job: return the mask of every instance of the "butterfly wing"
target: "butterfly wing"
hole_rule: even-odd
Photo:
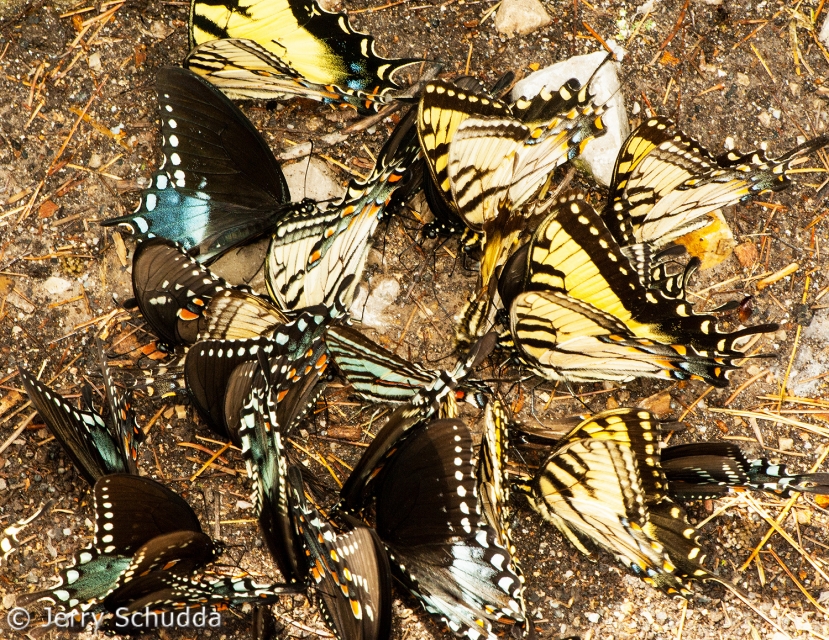
[[[379,153],[375,167],[366,182],[351,181],[343,200],[328,209],[291,215],[279,224],[272,237],[266,261],[266,281],[270,297],[284,310],[298,309],[322,303],[332,307],[338,297],[347,309],[362,273],[374,233],[386,207],[396,189],[402,186],[409,167],[419,152],[414,126],[414,114],[410,113],[399,124]],[[354,277],[344,291],[342,285],[350,274]]]
[[[764,459],[749,460],[738,446],[732,443],[704,442],[668,447],[662,450],[662,466],[668,479],[672,496],[688,499],[701,499],[721,496],[729,492],[731,488],[749,488],[772,492],[781,492],[786,495],[793,490],[821,494],[829,493],[829,474],[824,473],[802,474],[790,474],[784,465],[773,464]]]
[[[253,480],[252,500],[268,547],[286,581],[291,584],[296,584],[303,580],[302,561],[302,541],[294,534],[289,505],[287,479],[287,461],[281,437],[301,419],[314,398],[313,394],[324,371],[326,363],[324,342],[319,338],[304,352],[291,357],[283,355],[270,359],[259,353],[260,368],[254,375],[249,396],[242,409],[239,433],[249,477]]]
[[[393,569],[404,584],[421,600],[428,611],[442,617],[457,635],[466,633],[471,637],[493,637],[490,621],[523,621],[523,615],[518,601],[520,597],[520,580],[513,568],[509,551],[499,543],[497,533],[483,521],[477,494],[471,433],[463,422],[456,420],[439,420],[423,426],[404,441],[386,464],[377,483],[375,508],[378,534],[388,548]]]
[[[633,336],[618,320],[596,308],[561,293],[550,291],[530,292],[518,294],[511,308],[510,330],[513,343],[523,360],[540,376],[555,380],[588,381],[612,380],[625,381],[640,377],[649,377],[673,379],[702,379],[716,386],[727,386],[727,373],[736,366],[727,358],[709,358],[698,354],[690,347],[660,343]]]
[[[805,155],[828,144],[827,137],[820,137],[799,146],[775,160],[769,160],[761,150],[743,154],[733,152],[716,159],[695,140],[680,132],[674,123],[664,118],[652,118],[640,125],[628,138],[618,156],[608,202],[603,214],[608,227],[621,246],[643,241],[660,247],[685,234],[708,224],[707,214],[765,192],[783,189],[790,183],[789,170],[804,160]]]
[[[234,99],[281,100],[299,97],[330,103],[339,101],[342,96],[337,89],[314,84],[304,79],[299,73],[255,41],[237,38],[207,41],[193,49],[185,59],[184,66],[207,79],[229,97]]]
[[[164,164],[152,177],[151,187],[144,192],[138,211],[134,214],[106,221],[105,226],[123,224],[141,237],[160,236],[179,242],[187,250],[196,249],[199,261],[210,261],[232,247],[264,235],[272,229],[275,221],[285,213],[290,194],[285,178],[268,145],[242,112],[211,84],[190,71],[179,68],[164,68],[158,72],[158,93],[162,125]]]
[[[159,337],[170,346],[190,344],[194,343],[206,325],[204,314],[210,299],[228,287],[227,283],[191,258],[174,242],[160,237],[138,243],[133,258],[132,282],[134,294],[143,317]]]
[[[453,415],[444,409],[445,403],[459,383],[489,355],[494,347],[496,337],[493,332],[483,337],[472,347],[464,360],[460,361],[452,371],[444,371],[435,376],[428,386],[423,388],[408,402],[395,409],[363,454],[341,489],[338,508],[348,513],[356,513],[363,509],[374,491],[374,481],[400,443],[427,420],[439,414]]]
[[[18,603],[22,606],[40,599],[49,599],[63,609],[79,608],[83,612],[97,606],[111,592],[128,580],[123,577],[133,562],[133,555],[157,537],[178,532],[203,533],[197,517],[186,501],[177,494],[151,479],[127,474],[112,474],[100,478],[95,484],[93,492],[94,498],[95,530],[92,545],[76,553],[73,564],[61,571],[58,584],[48,589],[18,597]],[[157,548],[156,553],[162,553],[162,548]]]
[[[19,366],[19,375],[30,401],[71,459],[82,476],[92,485],[101,477],[110,473],[127,472],[127,467],[120,443],[115,440],[102,416],[94,411],[83,411],[72,406],[59,394],[38,380],[31,372]]]
[[[598,213],[578,195],[571,195],[538,226],[532,240],[525,290],[551,290],[565,292],[571,297],[587,303],[618,319],[637,337],[666,343],[687,344],[701,353],[715,357],[737,357],[736,343],[749,335],[775,330],[777,325],[761,325],[730,333],[719,332],[715,316],[708,314],[697,314],[684,298],[672,300],[661,295],[660,291],[646,288],[642,283],[643,273],[649,271],[651,259],[646,246],[638,257],[639,266],[635,266],[611,236]]]
[[[377,55],[372,36],[353,31],[345,14],[325,12],[316,1],[302,2],[295,0],[247,0],[241,3],[201,1],[192,3],[190,21],[190,47],[215,39],[237,38],[253,40],[313,84],[326,87],[360,110],[366,111],[388,101],[400,88],[392,78],[398,70],[419,61],[411,59],[387,59]]]
[[[379,640],[389,636],[391,628],[391,573],[385,549],[374,531],[364,526],[359,526],[347,533],[337,535],[329,523],[305,498],[301,472],[295,465],[289,471],[292,510],[296,531],[304,539],[309,568],[320,599],[320,608],[329,627],[340,640]]]
[[[101,340],[96,337],[96,345],[109,412],[109,417],[112,427],[112,434],[120,446],[123,463],[124,471],[133,474],[138,474],[136,463],[138,452],[136,446],[144,441],[145,435],[137,423],[132,405],[132,390],[128,389],[121,393],[115,386],[105,357]]]
[[[419,137],[431,178],[427,180],[426,193],[431,209],[437,220],[439,228],[463,229],[464,225],[452,194],[448,171],[450,145],[460,124],[469,117],[480,116],[502,117],[509,115],[509,107],[483,90],[479,83],[436,81],[426,84],[419,104],[417,124]]]
[[[588,546],[596,545],[610,551],[625,565],[650,584],[670,594],[687,593],[687,579],[709,576],[701,566],[704,557],[684,511],[666,495],[667,481],[659,463],[659,422],[648,412],[635,409],[619,409],[601,413],[586,419],[565,436],[543,464],[533,482],[531,502],[545,519],[553,523],[584,553],[590,553]]]
[[[346,326],[333,326],[325,334],[325,342],[339,370],[359,395],[373,402],[404,402],[411,399],[418,391],[434,379],[434,375],[418,365],[410,362],[381,347],[358,331]]]

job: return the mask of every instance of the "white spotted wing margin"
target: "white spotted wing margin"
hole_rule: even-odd
[[[186,531],[198,534],[203,533],[198,519],[189,504],[177,494],[151,479],[127,474],[111,474],[98,479],[93,488],[95,525],[93,541],[89,546],[75,553],[73,563],[60,572],[58,584],[44,590],[17,596],[17,606],[25,606],[41,599],[49,600],[62,610],[86,611],[99,606],[103,599],[124,584],[124,575],[141,548],[156,538],[172,533]]]
[[[378,534],[388,549],[392,568],[398,578],[423,604],[427,611],[441,618],[456,635],[476,640],[480,638],[495,639],[492,622],[515,623],[524,621],[520,601],[521,581],[513,566],[511,554],[499,541],[499,534],[487,524],[481,510],[476,479],[472,436],[467,426],[460,420],[437,420],[421,427],[402,443],[385,465],[376,484],[376,522]]]
[[[390,636],[392,617],[391,571],[386,551],[374,530],[356,521],[351,531],[337,534],[328,520],[306,500],[300,466],[292,466],[288,473],[293,518],[295,529],[304,542],[308,568],[319,599],[319,606],[327,625],[339,640],[382,640]]]
[[[157,88],[162,135],[163,163],[151,178],[151,185],[144,192],[136,213],[104,221],[104,226],[121,225],[139,237],[163,237],[179,242],[189,251],[196,253],[200,262],[209,262],[235,246],[249,242],[270,232],[277,220],[291,210],[314,208],[311,202],[291,203],[290,192],[280,167],[268,145],[244,114],[213,85],[189,70],[171,67],[158,70]]]
[[[3,552],[0,556],[0,567],[18,547],[22,543],[18,536],[27,526],[49,511],[55,502],[50,500],[39,508],[31,515],[19,520],[2,530],[2,538],[0,538],[0,552]]]

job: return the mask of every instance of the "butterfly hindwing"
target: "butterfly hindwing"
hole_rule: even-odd
[[[199,261],[208,261],[235,246],[265,235],[288,208],[290,193],[282,171],[265,141],[242,112],[211,84],[192,72],[179,68],[164,68],[158,72],[157,85],[162,125],[164,164],[152,177],[150,187],[144,191],[138,211],[134,214],[106,221],[105,225],[123,224],[140,237],[166,237],[197,253]]]
[[[388,101],[400,89],[392,78],[398,70],[419,61],[410,59],[387,59],[377,55],[372,36],[353,31],[345,14],[327,12],[314,0],[245,0],[238,2],[223,0],[197,0],[192,3],[190,18],[190,46],[194,47],[216,39],[246,39],[255,42],[280,61],[280,68],[290,68],[306,81],[340,96],[340,100],[353,106],[364,113]],[[197,52],[188,58],[192,65]],[[221,76],[217,83],[221,87]]]

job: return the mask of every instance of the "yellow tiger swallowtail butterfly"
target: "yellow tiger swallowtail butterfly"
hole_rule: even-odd
[[[414,126],[414,109],[401,121],[379,153],[374,170],[365,182],[352,180],[341,200],[324,210],[316,208],[310,215],[300,211],[289,214],[281,220],[272,236],[265,264],[265,277],[269,295],[282,310],[294,310],[323,303],[332,306],[338,299],[348,308],[361,275],[375,231],[386,207],[396,189],[404,184],[409,168],[420,150]],[[340,283],[348,276],[354,276],[348,290],[341,291]]]
[[[185,63],[195,71],[205,75],[221,89],[227,87],[234,97],[278,98],[294,92],[288,90],[293,72],[299,85],[306,83],[310,91],[302,95],[331,102],[326,92],[365,113],[392,99],[400,88],[393,79],[396,71],[421,60],[409,59],[387,59],[377,55],[373,37],[356,32],[351,28],[346,14],[324,11],[316,0],[192,0],[190,12],[190,46],[194,49]],[[213,41],[227,39],[234,41],[226,44],[207,44]]]
[[[528,252],[523,291],[554,291],[566,294],[618,320],[635,337],[664,343],[689,345],[705,357],[736,357],[739,353],[734,345],[746,336],[776,330],[776,325],[760,325],[729,333],[718,331],[716,318],[709,314],[697,314],[683,296],[673,299],[663,296],[658,288],[649,288],[642,283],[643,274],[649,273],[651,257],[645,244],[637,259],[643,264],[635,265],[614,240],[598,213],[578,193],[561,198],[559,205],[539,226],[533,235]]]
[[[592,556],[592,546],[604,548],[645,581],[671,595],[682,595],[688,592],[690,579],[717,579],[702,567],[705,556],[700,547],[695,530],[688,522],[685,510],[667,495],[668,483],[660,466],[660,423],[646,410],[621,408],[600,413],[584,420],[556,444],[530,484],[519,486],[534,508],[544,519],[552,523],[583,553]]]
[[[628,136],[618,155],[614,171],[608,203],[603,213],[603,218],[617,242],[623,247],[639,242],[662,246],[692,231],[708,225],[707,214],[766,192],[784,189],[790,184],[789,169],[804,161],[807,154],[829,144],[829,137],[822,136],[798,146],[776,159],[769,159],[761,149],[746,153],[731,152],[715,158],[695,140],[679,131],[674,123],[664,118],[656,117],[647,120]]]

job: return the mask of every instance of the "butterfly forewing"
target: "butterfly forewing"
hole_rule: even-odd
[[[187,250],[196,249],[199,261],[211,260],[232,247],[268,233],[276,220],[286,212],[290,194],[282,172],[267,144],[246,117],[219,91],[208,82],[191,72],[180,68],[164,68],[158,73],[158,93],[162,126],[164,163],[152,177],[151,186],[145,190],[138,211],[134,214],[106,221],[105,225],[124,224],[141,237],[152,236],[165,237],[180,243]]]
[[[392,78],[399,69],[420,61],[409,59],[387,59],[377,55],[372,36],[353,31],[345,14],[325,11],[315,0],[248,0],[241,2],[215,1],[195,1],[191,6],[190,25],[190,40],[191,48],[214,39],[247,39],[255,42],[311,83],[324,87],[341,96],[342,100],[365,112],[387,101],[399,88]]]

